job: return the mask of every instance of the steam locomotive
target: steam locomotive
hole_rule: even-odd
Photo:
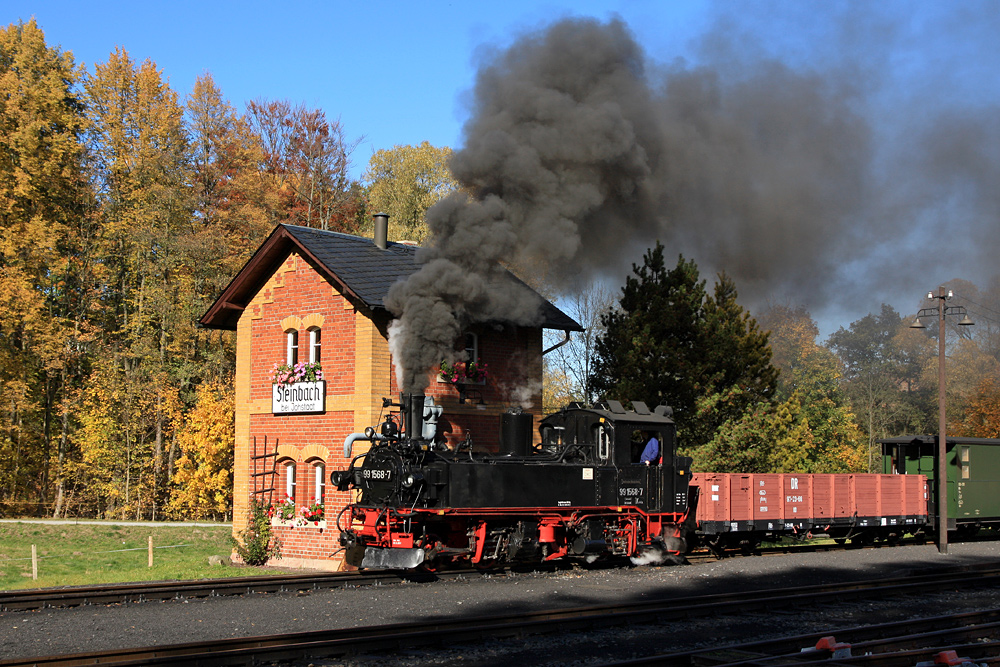
[[[671,409],[662,405],[653,410],[635,400],[630,411],[611,399],[592,409],[575,403],[544,419],[540,425],[540,444],[532,445],[533,416],[512,410],[500,416],[500,452],[475,452],[470,438],[451,450],[435,441],[436,425],[442,409],[423,395],[403,395],[397,404],[384,399],[384,408],[399,407],[399,424],[392,414],[379,426],[347,437],[344,456],[351,461],[348,469],[331,472],[331,482],[339,491],[356,490],[360,495],[339,514],[337,522],[346,562],[361,568],[399,568],[430,567],[450,561],[467,561],[480,566],[496,563],[538,562],[564,558],[592,560],[606,556],[664,560],[684,554],[692,527],[688,487],[691,458],[676,456],[675,428]],[[653,438],[659,446],[654,459],[642,462],[643,451]],[[369,451],[352,457],[353,442],[370,440]]]

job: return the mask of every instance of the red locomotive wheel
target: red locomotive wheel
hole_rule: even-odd
[[[425,557],[424,561],[419,566],[420,570],[428,572],[436,572],[439,568],[439,564],[437,560],[437,541],[432,541],[424,544],[422,548],[424,551]]]
[[[478,562],[472,564],[474,568],[480,571],[488,571],[494,569],[497,565],[497,560],[492,558],[488,559],[482,559]]]

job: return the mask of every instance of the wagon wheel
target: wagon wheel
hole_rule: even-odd
[[[706,545],[711,553],[718,559],[721,559],[725,557],[725,545],[720,535],[713,540],[711,539],[706,540]]]
[[[959,538],[971,538],[976,536],[980,530],[980,526],[977,524],[959,524],[957,530]]]
[[[874,545],[874,536],[869,531],[865,531],[851,538],[851,543],[853,546],[868,547]]]

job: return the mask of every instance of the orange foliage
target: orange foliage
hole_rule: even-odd
[[[987,378],[978,385],[961,421],[956,424],[956,430],[960,436],[969,437],[1000,438],[1000,388],[992,378]]]
[[[177,437],[182,454],[176,465],[170,504],[171,511],[184,518],[216,518],[227,513],[232,501],[232,475],[235,438],[234,413],[234,397],[231,381],[225,382],[208,382],[199,387],[195,406],[187,415]]]

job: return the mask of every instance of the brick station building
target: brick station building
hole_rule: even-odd
[[[383,304],[390,285],[417,271],[416,246],[371,239],[291,225],[278,225],[199,322],[206,327],[236,331],[234,506],[234,534],[247,527],[250,501],[253,497],[279,507],[287,498],[294,502],[294,518],[272,518],[273,529],[283,544],[280,565],[334,570],[342,564],[336,518],[350,496],[329,487],[329,472],[348,467],[342,449],[346,436],[376,425],[385,413],[383,398],[399,399],[386,332],[392,317]],[[439,425],[439,436],[456,445],[471,429],[477,449],[497,449],[499,415],[514,404],[510,390],[529,386],[530,411],[538,421],[541,415],[542,329],[581,331],[580,325],[543,299],[541,327],[493,323],[472,327],[455,346],[489,366],[489,377],[481,383],[466,385],[460,394],[458,386],[432,378],[425,393],[445,409]],[[299,361],[321,363],[322,382],[277,387],[272,383],[274,366]],[[305,520],[300,509],[318,503],[324,504],[323,521]],[[357,442],[353,454],[363,452],[368,443]]]

